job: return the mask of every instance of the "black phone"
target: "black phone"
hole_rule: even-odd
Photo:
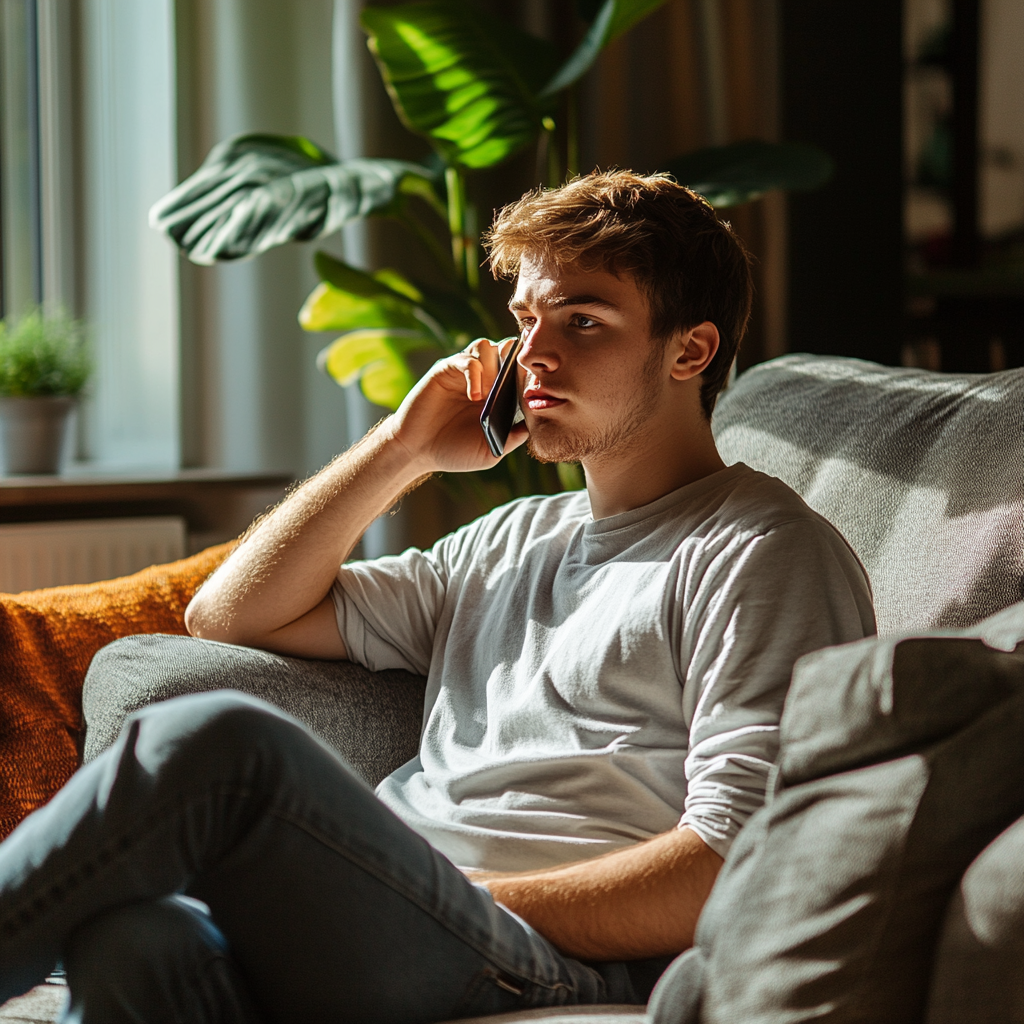
[[[519,335],[502,361],[496,378],[486,399],[480,418],[480,424],[492,454],[498,458],[502,457],[509,434],[514,424],[523,418],[519,405],[517,384],[516,359],[522,347],[523,335]]]

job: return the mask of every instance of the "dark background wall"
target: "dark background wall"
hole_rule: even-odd
[[[902,4],[889,0],[781,0],[782,134],[785,139],[815,142],[833,157],[837,167],[834,179],[819,191],[789,197],[789,348],[794,351],[853,355],[889,364],[900,362],[903,294],[902,239]]]

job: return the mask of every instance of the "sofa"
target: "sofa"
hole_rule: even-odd
[[[733,847],[700,922],[695,947],[677,959],[661,978],[648,1006],[534,1010],[501,1019],[728,1024],[793,1021],[874,1022],[1024,1021],[1024,654],[1024,369],[986,375],[955,375],[886,367],[848,358],[790,355],[745,371],[721,398],[712,425],[726,463],[740,461],[785,480],[845,535],[868,569],[876,600],[879,637],[807,655],[797,664],[782,723],[782,752],[767,805],[750,820]],[[7,826],[53,792],[81,756],[90,758],[111,743],[126,715],[149,702],[205,688],[192,643],[182,638],[180,616],[189,594],[227,552],[227,547],[111,584],[2,598],[0,632],[17,655],[5,666],[0,701],[0,824]],[[307,662],[237,647],[219,653],[238,662],[241,687],[286,709],[339,751],[372,784],[410,757],[417,741],[425,681],[401,672],[373,674],[348,663]],[[0,1009],[0,1020],[52,1020],[60,1008],[60,985],[44,986]],[[104,646],[83,687],[84,666],[103,642],[134,633],[143,635]],[[112,618],[108,603],[142,610]],[[143,686],[136,668],[141,659],[150,667]]]

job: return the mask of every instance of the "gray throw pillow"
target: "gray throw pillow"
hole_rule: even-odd
[[[870,639],[808,655],[798,663],[782,720],[782,749],[774,795],[739,834],[699,923],[695,948],[671,966],[652,996],[651,1017],[660,1023],[701,1020],[702,1024],[763,1024],[812,1020],[837,1024],[907,1024],[924,1018],[935,947],[946,908],[962,875],[980,850],[1024,811],[1024,649],[1013,653],[1024,638],[1023,602],[971,628],[910,638]]]
[[[1010,1024],[1024,1020],[1024,843],[1024,817],[1009,827],[976,858],[965,874],[947,912],[933,968],[927,1024]]]

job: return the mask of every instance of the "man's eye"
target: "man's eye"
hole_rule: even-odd
[[[583,328],[588,328],[597,325],[598,322],[587,316],[578,314],[573,319],[575,326]]]

